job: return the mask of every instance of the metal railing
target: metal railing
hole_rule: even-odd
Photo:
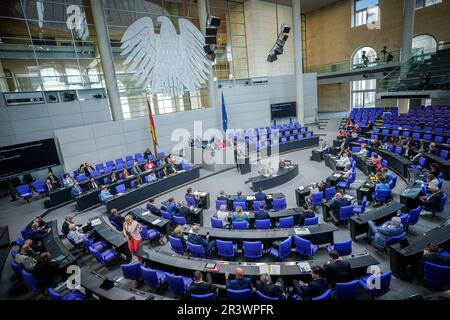
[[[323,65],[313,66],[305,68],[305,72],[322,74],[338,72],[347,72],[363,68],[369,68],[399,63],[400,59],[400,51],[394,51],[385,54],[381,57],[374,58],[360,59],[351,59],[331,64],[327,64]]]

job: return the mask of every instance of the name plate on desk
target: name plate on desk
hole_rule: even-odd
[[[307,228],[296,228],[294,229],[297,236],[298,235],[310,235],[311,233],[309,229]]]
[[[161,221],[161,219],[157,219],[151,222],[153,225],[156,225],[160,223]]]
[[[91,226],[96,226],[101,224],[102,223],[100,219],[98,218],[94,220],[91,220]]]

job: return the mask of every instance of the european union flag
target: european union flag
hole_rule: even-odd
[[[227,116],[226,108],[224,98],[223,91],[222,94],[222,115],[223,131],[226,132],[228,127],[227,122],[228,121]]]

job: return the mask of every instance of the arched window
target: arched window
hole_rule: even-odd
[[[413,37],[412,44],[412,53],[420,55],[429,54],[435,53],[437,49],[437,43],[436,39],[432,36],[427,34],[420,34],[422,35],[417,35]]]
[[[377,56],[376,52],[373,48],[366,46],[360,48],[356,50],[352,57],[352,68],[356,68],[369,67],[376,66],[376,62]]]

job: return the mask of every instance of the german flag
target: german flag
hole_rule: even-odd
[[[146,98],[147,102],[149,117],[149,124],[150,132],[152,139],[154,147],[155,157],[157,154],[158,138],[157,138],[155,125],[150,103],[149,99],[148,94],[146,94]]]

